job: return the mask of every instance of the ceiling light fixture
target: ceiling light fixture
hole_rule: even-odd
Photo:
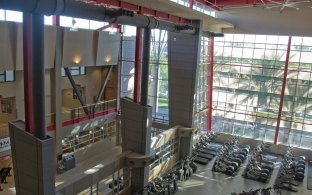
[[[307,8],[311,8],[311,5],[308,4],[311,3],[311,0],[300,0],[302,1],[294,0],[285,0],[281,2],[270,0],[269,0],[266,2],[265,2],[262,0],[261,1],[263,5],[266,9],[272,9],[274,12],[274,9],[278,9],[278,11],[282,14],[286,8],[292,8],[298,11],[302,8],[306,7]]]

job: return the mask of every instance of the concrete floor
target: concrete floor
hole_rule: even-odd
[[[242,175],[244,171],[246,166],[246,161],[242,166],[236,175],[237,176],[228,176],[222,173],[216,172],[212,172],[211,170],[213,163],[213,159],[207,166],[198,165],[198,169],[196,173],[192,175],[190,179],[186,181],[178,183],[179,189],[176,194],[177,195],[225,195],[229,195],[233,192],[239,193],[243,191],[248,191],[252,189],[265,188],[273,186],[278,173],[280,163],[275,163],[275,168],[268,183],[264,183],[248,179],[245,179]],[[301,195],[312,195],[312,190],[307,190],[307,177],[306,175],[303,181],[298,187],[298,192],[296,193],[283,190],[281,194],[286,195],[290,195],[294,194]],[[306,167],[305,173],[307,176],[308,168]],[[277,194],[276,192],[271,194]]]

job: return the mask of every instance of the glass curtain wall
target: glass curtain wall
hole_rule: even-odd
[[[169,114],[168,107],[168,44],[167,31],[163,30],[153,29],[151,39],[151,48],[149,69],[149,73],[148,96],[148,103],[153,109],[153,119],[162,122],[168,122],[168,112]]]
[[[120,61],[121,68],[120,69],[120,96],[123,97],[127,97],[133,99],[134,88],[134,84],[135,62],[135,55],[136,27],[124,25],[122,27],[122,49],[122,53],[119,59]]]
[[[121,77],[120,96],[123,97],[127,97],[133,99],[134,87],[134,83],[135,63],[135,41],[136,37],[134,36],[122,36],[122,54],[120,59],[121,61]]]
[[[153,120],[167,123],[168,121],[168,66],[167,31],[161,30],[153,29],[151,39],[151,48],[149,69],[148,98],[148,104],[153,107]],[[128,28],[124,28],[124,34],[122,44],[121,71],[121,97],[126,97],[133,98],[134,84],[134,75],[135,71],[134,67],[135,57],[135,35],[135,28],[126,27]]]
[[[250,35],[237,35],[229,34],[222,38],[215,38],[215,58],[213,88],[213,130],[218,131],[225,132],[268,141],[273,141],[276,127],[277,116],[281,92],[288,39],[288,37],[276,36]]]
[[[312,75],[312,53],[311,55],[312,47],[312,38],[308,37],[292,37],[292,41],[290,53],[289,65],[287,78],[286,83],[286,87],[284,100],[282,109],[281,126],[279,133],[278,142],[285,144],[289,144],[303,147],[308,148],[312,148],[311,144],[312,138]]]
[[[213,130],[223,132],[240,135],[257,139],[273,142],[277,122],[286,56],[287,51],[288,37],[282,36],[250,35],[238,35],[228,34],[223,38],[215,38],[215,55],[213,86],[213,119],[212,117]],[[283,103],[278,141],[280,143],[310,148],[312,147],[309,143],[312,139],[311,127],[312,123],[312,113],[310,109],[312,105],[311,92],[312,81],[311,77],[312,69],[312,57],[311,59],[312,42],[312,38],[292,37],[292,41],[290,55],[288,72],[286,81],[284,101]]]
[[[198,128],[199,130],[203,131],[207,131],[207,113],[209,112],[208,107],[208,81],[210,74],[209,76],[208,72],[210,64],[209,57],[209,48],[210,42],[208,38],[202,36],[201,40],[200,61],[198,71],[197,84],[196,86],[197,88],[195,96],[194,109],[195,116],[194,119],[194,126]]]
[[[210,7],[199,2],[194,0],[193,3],[193,9],[208,15],[215,17],[215,11],[211,8]],[[189,2],[191,1],[189,0],[170,0],[178,4],[188,7],[190,6]]]

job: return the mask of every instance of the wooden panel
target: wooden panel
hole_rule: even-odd
[[[15,45],[15,39],[16,31],[15,24],[11,22],[0,22],[0,52],[0,71],[11,70],[15,69],[14,68],[16,51],[15,50],[16,46]]]
[[[63,48],[62,67],[84,66],[94,66],[95,64],[95,58],[94,39],[94,35],[93,31],[89,30],[84,30],[80,29],[77,31],[71,31],[67,28],[64,28],[63,43]]]
[[[117,65],[118,63],[118,58],[120,47],[120,40],[121,38],[119,33],[115,34],[110,34],[109,32],[103,31],[101,32],[96,32],[97,38],[98,38],[97,45],[97,53],[96,64],[97,66],[108,65]]]

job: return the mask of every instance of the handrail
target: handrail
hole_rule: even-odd
[[[169,120],[169,117],[166,115],[161,115],[157,113],[152,113],[152,118],[153,122],[157,122],[165,124],[168,124]]]
[[[97,106],[105,103],[116,102],[117,102],[117,99],[112,99],[114,100],[100,101],[99,103],[87,104],[86,106],[82,106],[71,108],[72,109],[79,109],[85,107]]]
[[[72,120],[88,116],[84,111],[86,108],[89,112],[88,111],[89,115],[93,115],[97,113],[101,113],[101,112],[110,110],[111,109],[115,109],[117,106],[117,99],[113,99],[115,100],[110,100],[102,102],[91,104],[85,105],[87,106],[82,106],[68,109],[66,112],[63,112],[63,118],[62,116],[63,121],[70,120]]]

